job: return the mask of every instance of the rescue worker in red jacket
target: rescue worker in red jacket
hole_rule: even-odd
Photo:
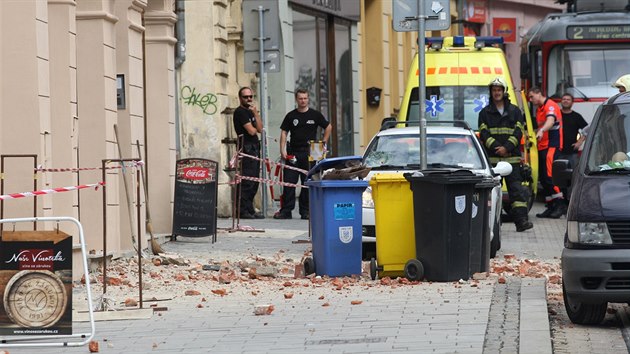
[[[537,106],[536,115],[536,120],[538,128],[536,135],[538,142],[539,172],[539,180],[543,188],[543,195],[545,198],[546,210],[535,215],[540,218],[558,218],[566,213],[567,205],[562,192],[559,187],[553,185],[552,178],[552,169],[553,161],[557,158],[563,146],[563,136],[562,113],[560,108],[556,102],[544,96],[539,87],[531,87],[528,92],[528,97],[530,102]]]
[[[509,101],[507,82],[501,77],[497,77],[489,83],[490,103],[480,111],[478,121],[480,138],[490,158],[491,163],[495,165],[500,161],[506,161],[512,165],[512,171],[510,175],[504,177],[510,200],[510,210],[518,233],[532,228],[533,224],[528,219],[528,200],[529,194],[527,188],[522,184],[521,157],[520,145],[524,129],[524,120],[521,110]]]

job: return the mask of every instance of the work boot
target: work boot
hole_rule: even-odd
[[[533,228],[533,223],[526,219],[521,219],[515,222],[516,230],[518,232],[522,232],[527,230]]]
[[[541,213],[536,214],[536,217],[541,218],[549,218],[553,210],[553,202],[552,204],[551,202],[546,204],[546,210]]]
[[[552,210],[548,217],[550,218],[557,219],[566,214],[567,210],[567,206],[565,200],[563,199],[555,199],[554,201]]]
[[[275,219],[292,219],[292,215],[289,213],[284,213],[280,211],[279,211],[275,213],[273,217]]]

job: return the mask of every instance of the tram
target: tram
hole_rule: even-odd
[[[521,42],[521,70],[522,88],[526,90],[533,86],[540,87],[544,95],[553,99],[559,101],[563,93],[571,93],[575,98],[573,109],[582,114],[589,124],[599,104],[619,92],[611,85],[622,75],[630,73],[630,0],[561,0],[557,2],[567,4],[567,12],[550,14],[530,29]]]

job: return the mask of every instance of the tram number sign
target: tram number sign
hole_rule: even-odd
[[[579,25],[575,26],[571,26],[567,27],[567,38],[571,40],[591,40],[596,39],[601,40],[630,39],[630,25]]]

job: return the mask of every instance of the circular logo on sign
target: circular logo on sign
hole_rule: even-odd
[[[14,275],[7,284],[3,298],[5,311],[11,320],[17,325],[28,328],[46,328],[52,326],[57,323],[65,311],[67,303],[67,296],[63,283],[56,275],[49,271],[24,270]]]

